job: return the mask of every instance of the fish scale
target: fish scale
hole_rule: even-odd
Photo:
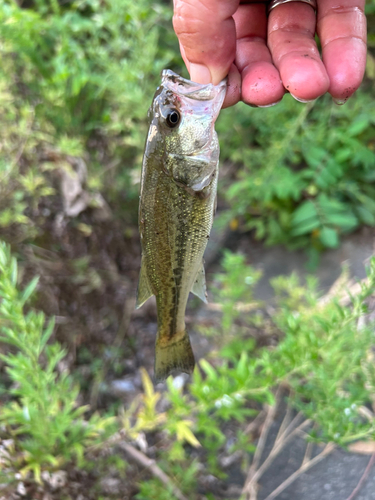
[[[203,255],[212,225],[215,206],[218,171],[219,146],[214,125],[225,94],[226,85],[224,81],[217,86],[196,84],[177,75],[168,69],[162,73],[162,83],[156,93],[149,112],[150,124],[143,161],[139,213],[139,223],[142,251],[142,261],[137,296],[137,308],[141,306],[153,294],[156,298],[158,321],[155,354],[155,381],[162,381],[175,370],[191,373],[194,367],[194,357],[185,325],[185,311],[190,290],[206,302]]]

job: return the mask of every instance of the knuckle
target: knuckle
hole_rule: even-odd
[[[182,21],[180,18],[173,16],[173,26],[176,34],[181,41],[197,36],[200,32],[199,27],[199,23],[194,19],[186,19],[185,17]]]
[[[206,33],[207,25],[204,21],[197,16],[194,10],[192,10],[186,2],[180,1],[178,7],[175,9],[172,21],[175,33],[181,42],[185,43],[194,38],[194,43],[199,43],[200,38],[204,38],[204,34]]]

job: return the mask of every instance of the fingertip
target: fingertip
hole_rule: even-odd
[[[210,71],[208,67],[202,64],[194,63],[190,63],[189,74],[190,72],[190,79],[195,82],[197,83],[204,84],[208,84],[212,82],[211,72]]]
[[[191,80],[197,83],[203,84],[207,84],[211,83],[214,85],[218,85],[223,79],[227,77],[228,73],[228,69],[224,68],[220,69],[210,68],[202,64],[192,63],[188,61],[186,65],[187,65]]]
[[[204,84],[210,83],[217,84],[226,76],[235,57],[236,47],[236,33],[234,20],[232,16],[237,9],[239,0],[227,0],[221,3],[214,0],[199,0],[199,2],[192,2],[188,0],[175,0],[174,7],[173,25],[181,47],[181,53],[193,81]]]
[[[306,103],[314,102],[317,99],[303,99],[297,96],[292,93],[289,94],[297,101],[301,103],[307,104]]]
[[[280,65],[280,73],[284,87],[299,101],[306,102],[314,100],[328,91],[330,84],[330,80],[321,60],[317,60],[308,54],[302,54],[299,56],[292,54],[285,57]]]
[[[366,51],[366,47],[362,40],[356,39],[349,40],[337,40],[333,41],[324,48],[323,54],[323,58],[330,80],[330,85],[328,90],[336,102],[343,104],[359,87],[363,79],[365,69]]]
[[[218,85],[224,78],[229,77],[229,73],[231,70],[231,64],[234,65],[230,62],[229,66],[217,68],[215,67],[210,67],[210,71],[212,80],[211,81],[214,85]]]
[[[259,62],[253,63],[246,67],[242,73],[242,93],[241,98],[246,104],[263,107],[273,105],[281,100],[285,92],[280,77],[279,73],[273,64],[269,62],[261,61]]]

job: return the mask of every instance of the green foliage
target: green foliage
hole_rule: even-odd
[[[240,316],[241,312],[236,306],[239,302],[245,303],[249,303],[253,301],[253,290],[261,275],[261,272],[257,271],[253,268],[245,264],[245,256],[240,254],[235,254],[226,250],[223,253],[222,265],[224,272],[217,275],[217,281],[220,285],[217,295],[217,300],[222,306],[223,315],[221,324],[222,330],[228,334],[231,330],[234,321],[236,317]]]
[[[49,148],[61,154],[80,156],[88,153],[90,160],[89,187],[103,192],[110,202],[121,200],[121,216],[135,218],[139,171],[146,129],[147,110],[158,83],[160,70],[168,65],[182,72],[176,39],[170,29],[171,9],[162,2],[130,1],[101,3],[96,0],[79,0],[66,3],[38,1],[30,8],[23,8],[8,0],[0,5],[1,64],[0,69],[0,124],[5,133],[1,141],[3,159],[0,163],[0,176],[4,175],[0,208],[0,227],[15,225],[29,226],[31,237],[37,230],[26,210],[32,198],[34,204],[53,192],[47,177],[40,173],[38,153]],[[255,230],[257,236],[269,244],[282,243],[292,247],[311,246],[317,250],[338,247],[341,236],[363,225],[375,226],[374,131],[373,92],[368,84],[343,106],[335,106],[328,96],[308,105],[301,105],[288,96],[275,108],[251,110],[243,105],[223,111],[219,120],[218,129],[222,147],[222,160],[240,165],[237,179],[227,187],[225,178],[222,191],[230,202],[232,215],[241,219],[245,228]],[[31,168],[37,183],[24,185],[19,181],[20,157],[27,159],[24,168]],[[372,47],[374,2],[366,4],[369,22],[369,40]],[[367,75],[371,83],[375,77],[372,51],[368,55]]]
[[[14,441],[16,453],[6,466],[26,475],[29,470],[33,472],[36,480],[40,482],[42,469],[60,467],[75,459],[82,463],[84,453],[88,446],[92,445],[103,439],[105,432],[112,420],[93,415],[89,420],[82,418],[88,407],[76,405],[79,388],[73,384],[72,379],[64,369],[58,373],[58,365],[66,353],[59,343],[48,343],[55,327],[53,319],[47,323],[43,313],[32,310],[24,312],[25,306],[34,292],[38,282],[35,277],[22,291],[17,287],[17,261],[11,255],[9,247],[0,241],[0,318],[1,332],[0,341],[13,346],[16,350],[1,356],[7,367],[7,372],[13,385],[9,392],[15,399],[2,407],[0,413],[0,421]]]
[[[133,212],[129,217],[136,217],[136,206],[130,202],[138,197],[138,185],[133,181],[139,174],[147,122],[147,111],[159,80],[160,71],[165,67],[174,66],[177,52],[177,42],[170,30],[165,29],[172,11],[161,3],[148,4],[147,0],[100,3],[96,0],[79,0],[66,3],[37,1],[32,8],[22,8],[11,0],[0,3],[0,37],[2,41],[0,49],[0,126],[5,132],[0,141],[4,159],[0,162],[0,177],[5,176],[7,183],[2,182],[2,200],[0,206],[0,226],[27,224],[34,226],[25,211],[28,205],[30,188],[35,201],[51,193],[47,176],[40,172],[40,164],[52,150],[55,162],[57,155],[84,156],[90,159],[89,188],[104,191],[109,202],[121,198],[123,207],[129,212],[129,205],[124,203],[124,192]],[[38,170],[38,184],[23,185],[18,179],[21,157],[24,169]]]
[[[173,494],[173,490],[165,486],[158,479],[152,479],[148,481],[143,481],[140,485],[140,492],[134,497],[138,500],[169,500],[177,498]],[[179,477],[179,489],[189,495],[189,493],[194,492],[196,488],[196,482],[197,466],[196,462],[192,462],[190,465],[182,467],[180,464],[171,464],[171,474],[175,477]]]
[[[0,73],[0,124],[1,128],[0,147],[2,154],[0,161],[0,228],[5,229],[16,223],[25,232],[25,236],[35,236],[38,230],[31,218],[32,213],[39,202],[45,197],[53,194],[54,190],[48,181],[40,171],[40,168],[35,160],[35,150],[38,146],[40,137],[30,135],[34,120],[34,114],[33,107],[27,103],[23,102],[21,107],[18,107],[10,90],[10,86],[4,75]],[[28,165],[28,169],[20,168],[21,157]]]
[[[366,313],[365,299],[374,292],[375,280],[375,262],[373,259],[369,271],[369,284],[363,286],[359,295],[354,297],[350,307],[342,307],[337,299],[324,306],[319,304],[314,293],[307,299],[305,291],[300,290],[299,304],[292,309],[280,308],[275,318],[276,325],[285,332],[285,337],[272,357],[265,353],[265,361],[272,361],[271,371],[274,377],[284,378],[294,391],[294,401],[297,407],[303,410],[304,414],[313,419],[319,426],[321,439],[337,442],[342,445],[364,436],[374,436],[375,429],[373,423],[363,419],[358,412],[360,407],[373,399],[374,368],[370,360],[373,337],[372,326],[358,329],[358,319]],[[274,283],[280,291],[290,286],[290,280],[280,278]]]
[[[222,298],[222,314],[230,331],[222,330],[226,340],[219,359],[201,360],[186,392],[169,377],[166,393],[156,391],[146,371],[141,372],[144,390],[120,415],[121,439],[131,442],[145,434],[162,436],[163,448],[157,452],[157,466],[173,479],[184,494],[194,499],[194,487],[202,468],[222,479],[226,475],[219,459],[224,453],[233,453],[237,450],[246,455],[254,450],[250,437],[244,434],[244,428],[257,414],[263,403],[274,404],[274,389],[280,384],[291,389],[290,402],[318,425],[311,436],[321,441],[332,441],[344,446],[354,440],[375,437],[373,421],[363,418],[361,408],[375,399],[375,373],[371,351],[373,336],[372,324],[358,328],[359,320],[366,312],[366,299],[375,292],[375,258],[370,263],[367,282],[362,283],[360,292],[344,304],[340,294],[322,302],[316,291],[317,279],[309,278],[306,286],[301,286],[296,276],[276,278],[273,283],[276,295],[276,309],[270,324],[261,316],[254,322],[248,319],[246,329],[239,320],[238,306],[252,300],[253,292],[259,273],[246,264],[244,257],[226,252],[223,261],[224,272],[215,278],[222,288],[217,291]],[[65,352],[59,344],[50,341],[54,322],[46,323],[44,315],[31,309],[26,314],[23,309],[32,296],[38,282],[35,278],[21,291],[17,285],[17,264],[6,245],[0,244],[0,304],[1,340],[14,348],[3,356],[11,382],[11,401],[2,406],[0,419],[14,444],[6,463],[6,471],[21,471],[25,476],[30,469],[39,482],[44,469],[62,468],[75,459],[81,468],[88,448],[105,446],[109,442],[118,440],[112,418],[93,415],[87,421],[84,417],[87,407],[77,405],[78,390],[67,371],[59,368]],[[159,498],[171,498],[173,487],[161,487],[157,478],[140,483],[138,499]],[[279,342],[273,349],[258,346],[252,335],[253,324],[278,336]],[[228,450],[225,429],[227,425],[236,430],[236,437]],[[234,335],[242,341],[242,350],[233,339]],[[120,475],[126,474],[126,468],[118,466]],[[87,471],[94,465],[86,463]],[[109,431],[113,434],[108,442]]]
[[[374,399],[374,371],[371,352],[373,337],[372,325],[358,329],[358,321],[366,312],[366,299],[375,291],[375,259],[372,259],[368,272],[368,282],[361,285],[361,290],[347,305],[343,305],[337,296],[326,302],[320,302],[317,290],[317,279],[308,278],[306,287],[301,286],[296,276],[276,278],[272,282],[276,295],[276,309],[272,320],[281,337],[277,348],[257,350],[250,359],[244,350],[233,363],[233,368],[225,363],[215,370],[205,360],[201,366],[205,372],[209,394],[215,394],[215,381],[230,395],[231,379],[236,381],[238,392],[249,390],[252,397],[258,392],[263,397],[270,397],[270,388],[280,383],[288,384],[293,391],[293,403],[307,415],[319,424],[320,439],[337,442],[342,445],[359,437],[374,435],[373,423],[362,419],[358,413],[359,407]],[[237,275],[240,270],[227,268],[227,283],[231,282],[231,276]],[[232,281],[232,287],[225,291],[237,295],[236,282]],[[243,262],[241,275],[245,277],[249,270]],[[198,386],[203,390],[201,381],[191,387],[192,395]]]
[[[3,182],[0,209],[0,228],[15,224],[29,227],[31,237],[38,231],[27,212],[31,198],[35,207],[41,197],[53,193],[48,179],[40,170],[39,153],[52,148],[56,153],[77,156],[88,155],[90,160],[89,188],[104,192],[108,201],[119,202],[118,215],[135,219],[139,172],[146,128],[147,109],[158,83],[160,70],[168,66],[182,72],[176,39],[171,30],[171,9],[161,1],[150,4],[147,0],[100,3],[96,0],[79,0],[66,3],[38,1],[30,8],[21,8],[14,1],[7,0],[0,5],[1,64],[0,69],[0,124],[5,133],[2,143],[3,160],[0,164],[0,177],[4,173],[7,182]],[[268,244],[282,243],[292,247],[311,246],[317,250],[338,247],[341,236],[363,225],[375,226],[374,131],[374,114],[373,93],[369,84],[344,106],[334,106],[329,96],[307,105],[301,105],[287,95],[276,108],[251,110],[240,105],[222,112],[218,125],[223,160],[240,165],[237,179],[227,187],[225,178],[222,191],[230,202],[232,216],[240,217],[246,229],[255,229],[256,235]],[[27,183],[29,190],[19,181],[20,157],[27,159],[25,166],[32,169],[37,184]],[[373,2],[368,2],[370,45],[372,40]],[[373,57],[369,52],[367,77],[373,80]]]
[[[269,109],[251,110],[242,106],[223,111],[219,119],[218,130],[222,146],[222,159],[240,165],[236,180],[225,189],[225,194],[230,204],[233,216],[242,218],[246,228],[255,230],[257,238],[265,239],[267,244],[283,243],[291,247],[313,246],[316,250],[338,247],[340,236],[353,230],[362,225],[375,226],[375,155],[373,141],[375,128],[373,96],[371,92],[360,91],[343,106],[334,105],[328,96],[303,106],[287,95],[278,106]]]
[[[152,95],[156,81],[144,77],[155,72],[154,68],[169,62],[170,56],[167,50],[161,54],[158,47],[159,25],[167,16],[167,10],[156,3],[150,8],[149,2],[108,2],[105,9],[95,0],[85,0],[65,4],[37,2],[34,10],[19,8],[15,2],[3,2],[0,10],[1,34],[5,42],[4,56],[16,76],[22,69],[23,84],[27,86],[29,100],[35,103],[36,120],[48,121],[57,136],[62,133],[75,137],[77,133],[81,135],[83,131],[103,126],[107,129],[136,134],[136,130],[132,125],[134,120],[144,120],[148,104],[144,99],[145,94]],[[14,62],[9,60],[10,53],[17,54]]]
[[[306,418],[310,418],[318,425],[311,433],[311,438],[320,441],[331,441],[343,446],[357,439],[375,439],[374,420],[364,418],[360,409],[375,399],[375,371],[372,359],[373,325],[358,328],[358,321],[366,312],[366,299],[375,292],[375,258],[368,269],[368,281],[362,284],[360,292],[343,306],[344,289],[338,291],[338,296],[322,302],[317,292],[317,280],[309,277],[306,286],[301,286],[296,275],[273,280],[277,303],[272,328],[279,338],[279,344],[274,348],[263,347],[247,352],[242,330],[236,323],[237,315],[235,307],[231,308],[234,316],[229,324],[232,331],[242,339],[243,349],[239,352],[236,345],[229,342],[221,352],[220,363],[215,357],[212,362],[201,360],[186,394],[175,387],[171,377],[167,381],[170,406],[163,414],[155,414],[156,400],[149,381],[146,385],[145,398],[154,401],[149,419],[154,431],[160,426],[172,439],[167,450],[159,454],[163,469],[181,485],[184,474],[176,472],[175,463],[191,463],[190,453],[176,445],[176,426],[185,420],[189,421],[189,434],[192,430],[198,439],[208,470],[219,478],[226,476],[217,458],[223,453],[227,439],[224,430],[228,423],[239,432],[231,450],[253,452],[253,444],[243,432],[243,426],[256,415],[259,403],[274,404],[274,389],[280,384],[291,389],[289,399],[294,407],[302,411]],[[235,296],[239,302],[251,296],[256,279],[245,290],[239,277],[255,274],[241,256],[226,252],[224,259],[225,275],[218,275],[217,280],[225,286],[225,296]],[[165,494],[154,478],[149,482],[142,483],[139,498],[149,499],[153,488],[159,492],[157,498],[163,499]],[[183,442],[198,446],[189,436],[184,436]],[[142,408],[137,415],[143,415],[147,405]],[[191,490],[187,489],[188,493],[194,497]]]
[[[0,450],[4,481],[11,481],[18,472],[39,482],[43,470],[68,469],[71,465],[101,474],[114,467],[122,478],[128,472],[121,453],[90,460],[86,452],[123,440],[133,444],[145,437],[153,446],[157,465],[176,483],[187,498],[196,498],[196,482],[202,474],[213,474],[224,479],[226,471],[219,458],[240,450],[245,467],[255,445],[244,429],[265,403],[273,405],[275,388],[280,384],[291,388],[291,403],[318,424],[312,437],[345,445],[356,438],[374,438],[373,424],[361,416],[360,407],[374,401],[375,383],[371,329],[357,327],[365,311],[366,298],[375,288],[374,261],[369,270],[369,281],[351,303],[343,304],[338,297],[322,304],[313,278],[303,287],[295,276],[273,281],[278,301],[273,318],[268,317],[261,304],[254,302],[253,291],[260,274],[246,263],[246,257],[226,252],[222,263],[223,271],[214,278],[218,288],[214,298],[222,314],[216,328],[209,332],[216,349],[209,360],[201,360],[188,387],[180,388],[169,378],[166,391],[156,391],[145,371],[141,372],[144,392],[119,412],[120,434],[111,417],[90,414],[80,402],[82,396],[73,380],[94,380],[98,392],[105,373],[105,362],[83,345],[76,354],[90,374],[69,374],[64,364],[65,350],[52,339],[53,323],[29,307],[37,284],[36,278],[24,288],[17,286],[17,266],[7,246],[0,245],[0,319],[2,351],[8,378],[1,379],[1,437],[11,442],[7,454]],[[84,158],[89,170],[87,188],[103,194],[115,216],[135,223],[140,165],[147,125],[147,111],[164,66],[182,72],[177,41],[171,30],[171,8],[165,2],[80,0],[65,2],[38,0],[21,7],[12,0],[0,2],[0,150],[0,226],[6,238],[21,241],[38,237],[47,250],[43,237],[45,213],[56,214],[57,184],[55,173],[67,163],[68,157]],[[286,96],[276,108],[256,110],[240,105],[221,113],[218,126],[223,161],[239,167],[234,179],[222,178],[220,192],[231,205],[223,220],[234,218],[268,243],[320,249],[338,247],[341,236],[363,225],[375,225],[374,91],[367,84],[344,106],[338,107],[327,97],[305,106]],[[82,252],[71,257],[72,276],[65,280],[89,302],[91,295],[107,286],[106,275],[95,267],[95,256]],[[154,478],[140,481],[139,499],[171,499],[173,490]],[[375,80],[374,0],[367,3],[370,48],[366,70],[368,79]],[[126,349],[114,346],[112,373],[123,375]],[[87,238],[96,232],[90,219],[73,222]],[[69,233],[54,246],[73,244]],[[228,429],[235,431],[228,446]],[[123,225],[130,234],[135,224]],[[271,335],[273,346],[263,346]]]

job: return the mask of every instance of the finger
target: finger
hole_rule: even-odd
[[[232,106],[236,104],[240,101],[241,97],[241,76],[235,64],[232,64],[227,77],[227,86],[226,95],[224,99],[222,107],[223,109]],[[180,44],[180,51],[183,59],[190,74],[190,63],[186,57],[184,48]]]
[[[313,100],[326,92],[329,87],[329,78],[320,56],[314,37],[316,21],[315,13],[311,6],[298,2],[292,2],[275,7],[269,14],[268,43],[275,65],[278,69],[284,86],[297,100],[306,101]]]
[[[240,101],[241,97],[241,76],[235,64],[232,64],[228,74],[227,89],[226,95],[222,107],[223,109],[232,106],[236,104]]]
[[[345,102],[355,91],[359,87],[364,75],[366,60],[366,19],[364,12],[365,0],[340,0],[339,4],[334,0],[319,0],[318,5],[317,32],[321,41],[323,61],[330,79],[329,93],[338,101]]]
[[[278,71],[273,64],[270,52],[266,45],[267,29],[266,4],[249,4],[240,6],[234,16],[236,27],[237,38],[236,65],[241,74],[242,80],[241,99],[248,104],[258,106],[269,106],[281,100],[284,93],[284,89]]]
[[[173,25],[184,53],[184,59],[189,71],[191,79],[199,83],[212,83],[217,84],[226,77],[235,57],[236,36],[234,21],[232,17],[239,4],[239,0],[174,0],[174,8]]]

